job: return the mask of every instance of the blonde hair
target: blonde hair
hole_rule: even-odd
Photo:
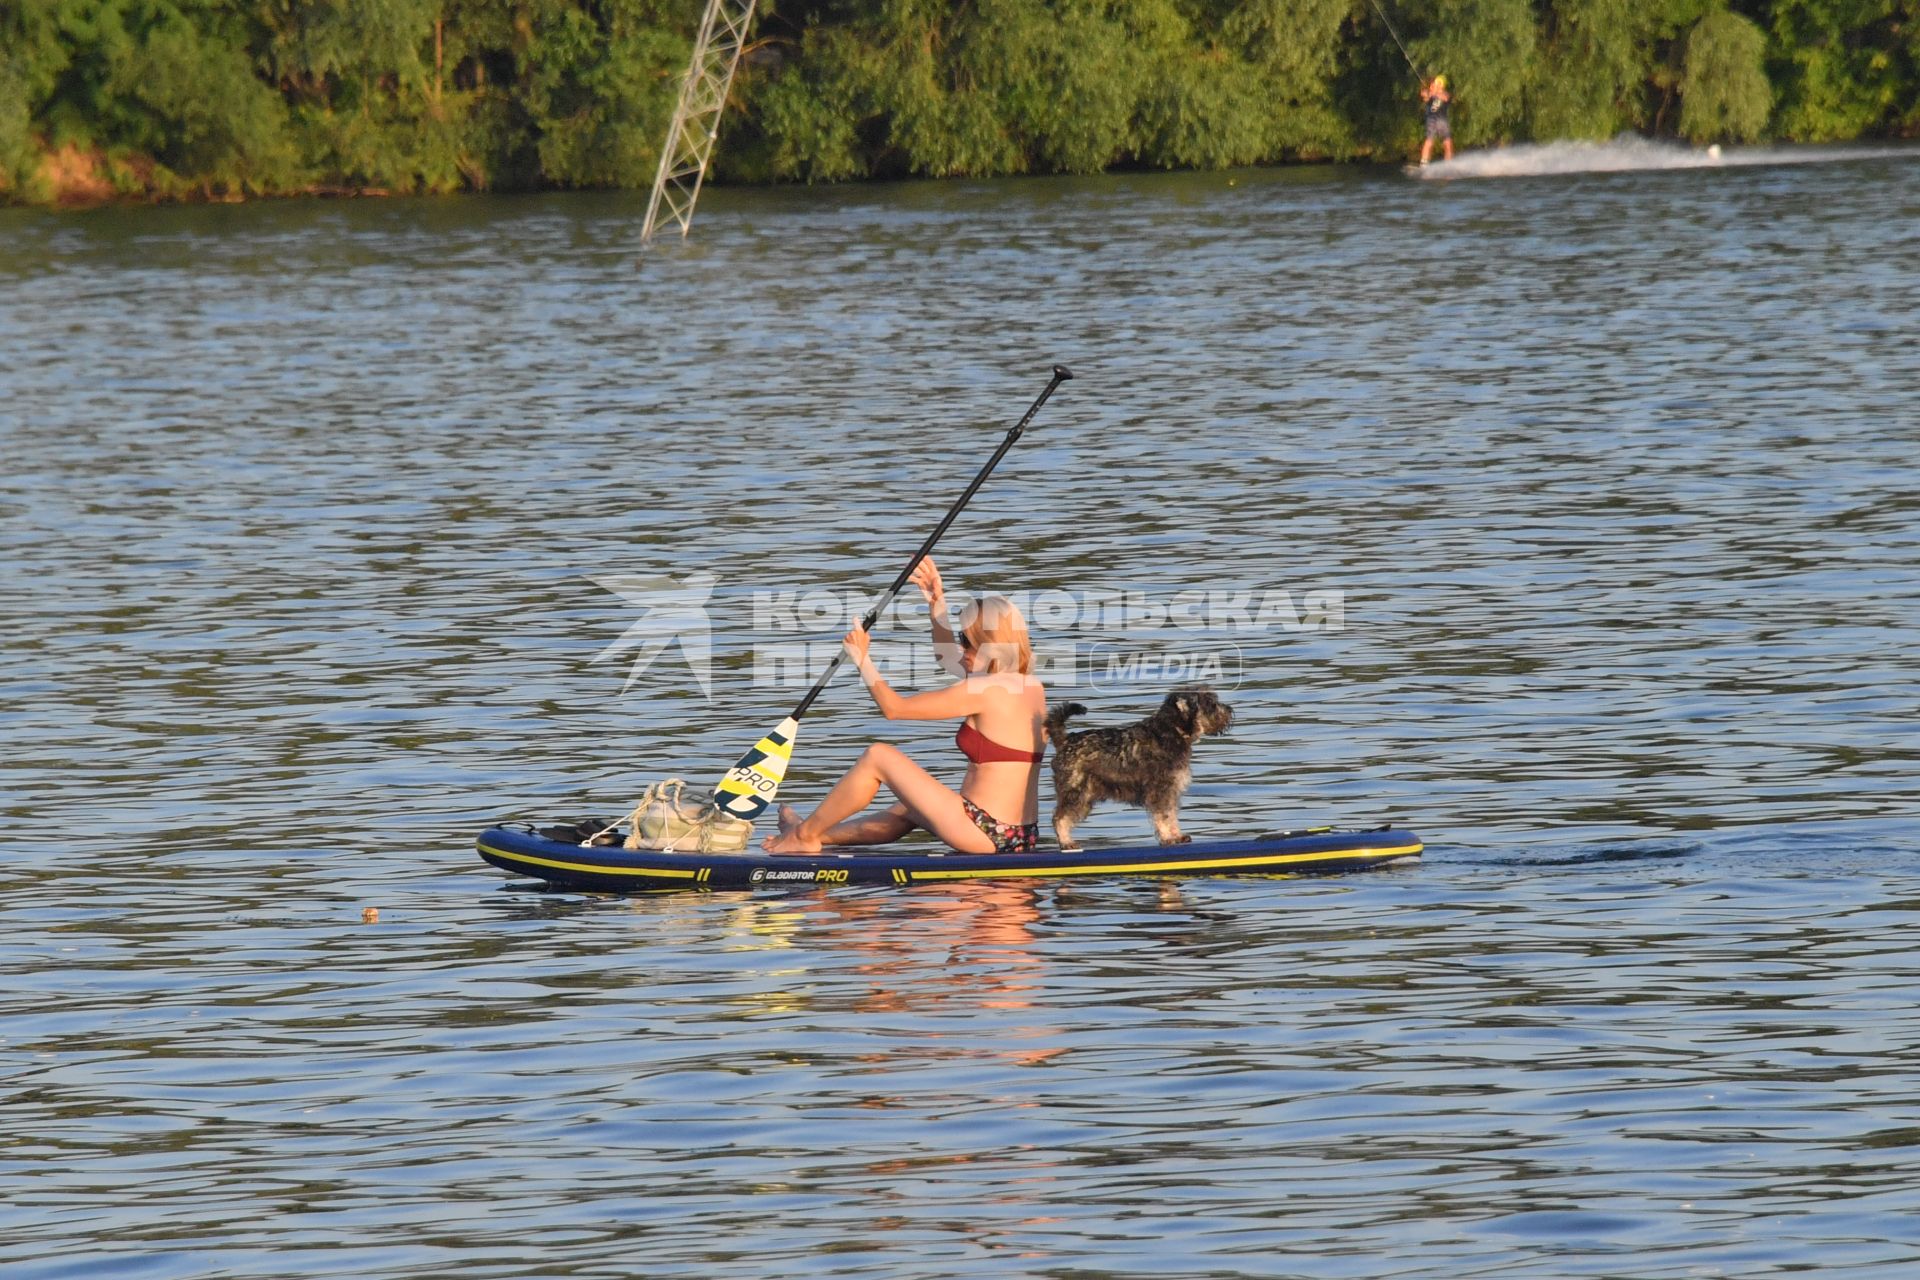
[[[999,595],[978,597],[963,608],[958,621],[959,632],[984,659],[986,671],[990,673],[1017,672],[1023,675],[1032,675],[1033,659],[1030,637],[1024,618],[1011,600]]]

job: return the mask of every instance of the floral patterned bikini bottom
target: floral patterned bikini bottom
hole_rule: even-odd
[[[975,825],[993,841],[995,853],[1003,854],[1032,852],[1037,847],[1038,823],[1018,824],[1001,822],[966,798],[962,797],[963,808]]]

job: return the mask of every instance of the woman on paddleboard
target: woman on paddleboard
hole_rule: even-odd
[[[947,787],[895,746],[871,744],[815,811],[804,819],[791,806],[781,805],[778,833],[762,844],[771,853],[812,853],[828,845],[876,845],[894,842],[916,828],[926,830],[960,853],[1015,853],[1032,851],[1037,839],[1039,766],[1044,752],[1045,692],[1032,673],[1032,649],[1026,625],[1017,607],[1003,596],[982,597],[961,610],[957,633],[949,624],[942,581],[930,557],[916,567],[911,578],[928,603],[935,652],[950,669],[956,649],[961,679],[946,688],[906,696],[892,690],[871,662],[868,632],[856,626],[844,642],[880,712],[890,720],[961,720],[956,742],[969,761],[959,792]],[[897,801],[887,809],[863,813],[884,784]]]

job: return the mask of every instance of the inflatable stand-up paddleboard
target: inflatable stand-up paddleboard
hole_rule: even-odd
[[[893,845],[806,855],[685,852],[571,844],[523,828],[501,826],[486,829],[477,839],[478,854],[492,866],[560,888],[605,892],[628,892],[667,889],[730,889],[827,885],[912,885],[983,879],[1050,879],[1097,876],[1317,875],[1360,871],[1418,857],[1424,848],[1417,834],[1398,828],[1282,832],[1249,839],[1038,851],[1025,854],[968,854],[920,845]]]
[[[479,856],[497,868],[566,889],[620,892],[668,889],[740,889],[761,886],[828,885],[904,885],[983,879],[1046,879],[1089,876],[1296,875],[1357,871],[1420,855],[1423,846],[1415,834],[1386,826],[1366,831],[1315,830],[1168,846],[1155,844],[1009,854],[965,854],[921,843],[793,855],[636,849],[569,842],[593,835],[593,829],[551,827],[552,837],[530,828],[495,826],[478,836]],[[799,723],[846,656],[845,648],[837,652],[789,716],[737,761],[714,788],[711,809],[750,824],[769,806],[786,772]],[[1050,381],[880,598],[860,620],[868,632],[1056,389],[1074,376],[1064,365],[1053,365]]]

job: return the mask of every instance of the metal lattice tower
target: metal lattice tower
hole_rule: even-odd
[[[709,0],[663,148],[641,235],[641,249],[648,247],[662,224],[677,224],[683,239],[688,233],[695,204],[712,153],[720,121],[753,16],[755,0]]]

